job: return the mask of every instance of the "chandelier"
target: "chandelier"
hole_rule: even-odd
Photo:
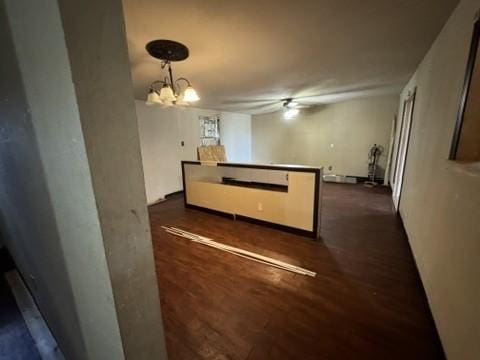
[[[156,40],[149,42],[146,46],[146,50],[151,56],[161,60],[161,66],[162,70],[166,69],[167,73],[163,80],[157,80],[151,83],[149,88],[146,105],[161,105],[166,107],[173,106],[186,106],[201,99],[200,98],[188,79],[181,77],[174,80],[171,64],[172,62],[185,60],[189,55],[189,51],[187,47],[181,43],[169,40]]]

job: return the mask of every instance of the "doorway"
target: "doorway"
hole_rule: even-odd
[[[393,191],[392,195],[394,204],[396,211],[399,211],[399,206],[401,197],[404,174],[409,145],[410,136],[413,116],[414,107],[416,92],[416,87],[413,92],[409,92],[407,97],[404,101],[398,142],[393,180],[392,187]]]

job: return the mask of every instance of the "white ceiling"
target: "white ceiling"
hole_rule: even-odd
[[[179,1],[137,0],[124,0],[127,33],[135,95],[136,99],[145,99],[149,84],[156,79],[163,78],[158,60],[149,56],[144,45],[153,39],[168,39],[181,42],[189,47],[190,57],[184,61],[173,64],[174,75],[188,78],[197,90],[202,99],[196,106],[205,108],[252,113],[259,113],[278,110],[280,103],[271,101],[289,97],[305,97],[302,103],[319,104],[373,94],[398,92],[412,74],[459,0],[229,0],[183,0]]]

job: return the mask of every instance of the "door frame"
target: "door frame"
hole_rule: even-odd
[[[398,119],[398,117],[396,113],[393,117],[391,130],[390,135],[388,155],[387,158],[387,162],[385,170],[384,181],[383,185],[385,186],[389,186],[391,177],[392,177],[391,174],[393,166],[393,159],[395,143],[397,129]]]
[[[399,211],[403,187],[404,176],[408,157],[409,146],[410,142],[414,111],[417,88],[415,87],[412,92],[410,90],[404,101],[402,115],[401,124],[399,129],[399,133],[396,157],[392,188],[392,195],[394,206],[397,212]]]

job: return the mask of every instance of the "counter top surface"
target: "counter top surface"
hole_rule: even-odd
[[[316,167],[304,165],[286,164],[273,164],[251,163],[229,162],[198,161],[182,161],[182,163],[191,164],[196,164],[208,166],[217,166],[234,167],[257,168],[269,169],[288,170],[322,170],[324,167]]]

